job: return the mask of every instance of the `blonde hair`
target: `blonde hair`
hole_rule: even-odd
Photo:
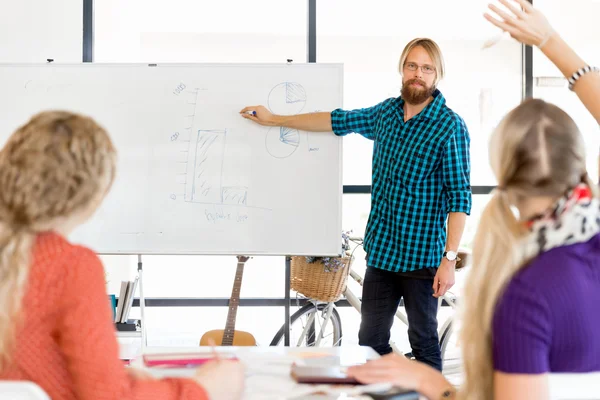
[[[0,153],[0,247],[0,303],[2,307],[0,314],[0,368],[6,367],[13,349],[16,329],[18,325],[21,305],[26,286],[30,265],[30,257],[36,233],[56,229],[87,209],[96,206],[107,191],[114,179],[116,158],[116,152],[105,130],[90,118],[64,111],[53,111],[37,114],[26,124],[13,133]]]
[[[441,50],[434,40],[427,38],[415,38],[407,44],[401,54],[398,67],[401,75],[403,75],[403,69],[407,58],[410,52],[416,47],[421,47],[426,51],[433,62],[436,69],[436,77],[434,81],[434,88],[438,85],[439,81],[445,77],[445,66],[443,56]]]
[[[529,233],[512,212],[511,205],[530,197],[538,196],[559,198],[582,180],[587,181],[597,197],[597,190],[587,177],[583,139],[574,121],[560,107],[535,99],[525,101],[506,116],[492,135],[489,148],[491,164],[501,190],[496,190],[482,213],[473,246],[473,267],[464,291],[463,325],[460,335],[460,341],[463,353],[465,380],[460,397],[466,399],[493,399],[492,320],[497,302],[509,281],[529,261],[524,253],[523,240]]]

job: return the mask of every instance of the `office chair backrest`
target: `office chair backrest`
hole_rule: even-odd
[[[26,381],[0,381],[0,399],[23,400],[51,400],[49,396],[35,383]]]

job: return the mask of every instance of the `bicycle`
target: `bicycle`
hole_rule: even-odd
[[[341,318],[336,308],[335,302],[323,302],[307,297],[308,302],[293,313],[290,319],[290,339],[294,332],[300,332],[300,336],[294,341],[296,346],[340,346],[342,341],[342,329]],[[455,355],[450,353],[450,341],[455,338],[455,321],[451,315],[438,330],[438,334],[443,364],[444,374],[451,374],[459,372],[460,361]],[[361,301],[347,284],[343,295],[351,306],[360,313],[361,309]],[[438,310],[445,304],[455,309],[457,304],[455,296],[448,292],[439,299]],[[283,344],[284,334],[284,326],[282,326],[274,337],[270,345],[275,346]],[[362,287],[364,278],[354,271],[350,264],[348,275]],[[352,237],[348,239],[356,245],[349,256],[352,257],[357,248],[363,245],[363,239],[359,237]],[[408,319],[399,307],[395,315],[404,325],[408,326]],[[404,354],[391,339],[390,344],[394,352],[412,357],[410,353]],[[468,254],[464,251],[460,251],[458,256],[462,258],[461,264],[466,265]],[[299,331],[297,327],[299,321],[302,325]],[[306,323],[301,322],[306,318]],[[331,327],[331,332],[326,331]],[[322,316],[317,317],[318,313]]]

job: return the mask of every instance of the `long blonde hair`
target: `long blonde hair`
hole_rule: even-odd
[[[465,379],[460,398],[469,399],[493,399],[492,321],[494,312],[498,300],[509,281],[528,261],[524,252],[523,240],[529,232],[511,210],[511,206],[531,197],[549,197],[557,199],[583,179],[594,189],[586,174],[585,153],[583,139],[574,121],[562,109],[538,99],[525,101],[509,113],[501,122],[493,134],[489,145],[490,161],[500,189],[495,191],[481,216],[473,246],[473,265],[464,291],[463,324],[460,335],[460,343],[463,353]]]
[[[116,151],[105,130],[90,118],[63,111],[51,111],[38,114],[12,134],[0,152],[0,305],[0,368],[5,368],[10,361],[10,356],[14,346],[15,333],[20,320],[20,310],[29,272],[32,247],[37,233],[56,229],[82,213],[91,213],[90,208],[97,206],[114,179],[116,158]]]

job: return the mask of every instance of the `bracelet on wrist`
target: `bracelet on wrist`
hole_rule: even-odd
[[[544,47],[554,33],[554,32],[551,28],[545,35],[540,43],[540,44],[537,45],[538,49],[542,49],[543,45]]]
[[[579,79],[584,75],[590,72],[596,72],[596,73],[600,72],[600,68],[588,65],[578,69],[569,79],[568,77],[569,87],[568,85],[569,90],[573,91],[574,90],[574,86]]]

